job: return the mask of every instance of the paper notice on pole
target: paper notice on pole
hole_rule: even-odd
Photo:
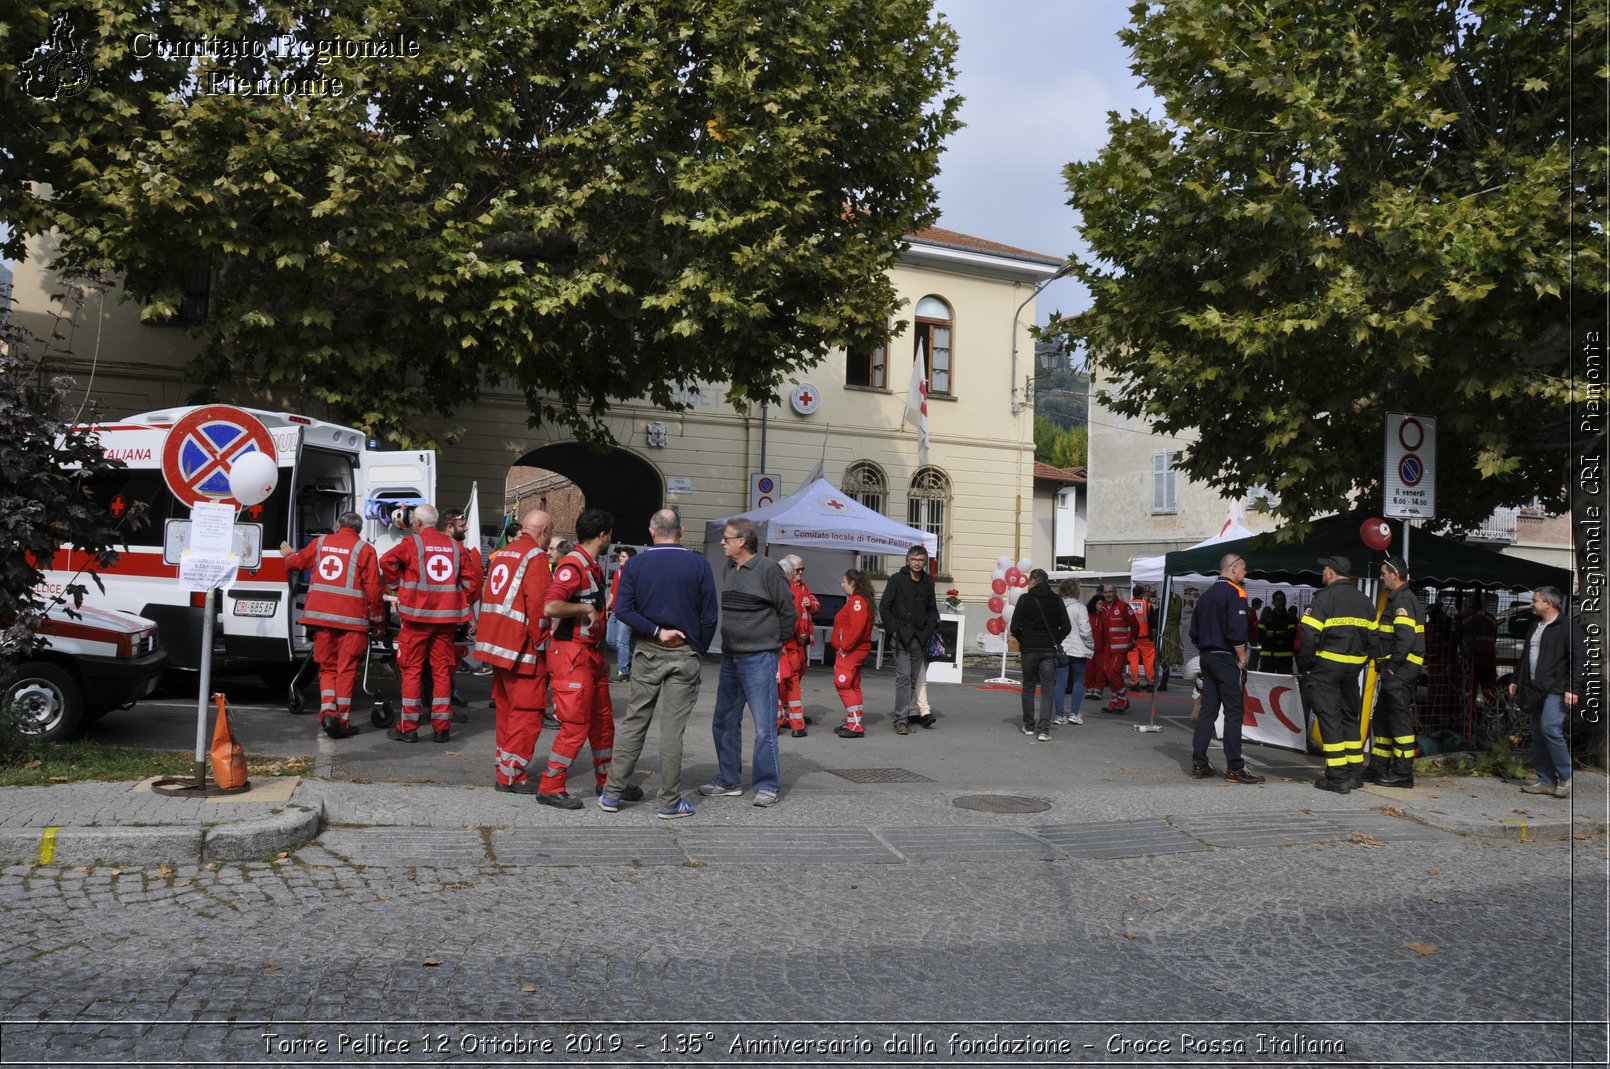
[[[233,549],[235,510],[233,506],[215,503],[197,503],[191,509],[191,526],[187,543],[189,550],[195,554],[218,558],[230,555]]]
[[[213,589],[228,590],[238,576],[241,560],[237,554],[203,554],[188,548],[180,555],[178,581],[183,590],[201,592]]]

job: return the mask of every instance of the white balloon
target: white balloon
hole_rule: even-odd
[[[1007,625],[1011,625],[1010,624],[1015,612],[1015,607],[1011,604],[1007,604],[1002,611],[1001,616]]]
[[[1003,574],[1006,569],[1012,566],[1011,558],[1002,554],[997,560],[997,565]]]
[[[232,464],[229,474],[230,495],[242,505],[247,507],[260,503],[272,494],[277,485],[279,469],[274,459],[256,450],[243,455]]]
[[[1033,568],[1033,564],[1031,558],[1023,558],[1017,562],[1016,567],[1022,572],[1027,573]]]
[[[1010,587],[1005,596],[1006,601],[1009,606],[1015,606],[1025,591],[1023,587]]]
[[[993,579],[1004,579],[1006,574],[1004,566],[993,570],[991,577]]]

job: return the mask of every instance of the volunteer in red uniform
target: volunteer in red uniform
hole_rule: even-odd
[[[370,628],[383,622],[383,606],[376,551],[359,536],[363,521],[358,513],[349,511],[340,515],[336,532],[322,535],[297,552],[285,541],[280,546],[288,570],[310,570],[310,585],[301,621],[313,636],[313,655],[320,668],[320,725],[331,738],[347,738],[360,733],[350,722],[350,708],[360,660],[364,654]]]
[[[477,659],[492,667],[495,713],[495,790],[503,792],[532,794],[537,785],[528,775],[547,702],[549,621],[544,612],[551,576],[546,547],[552,524],[547,513],[533,508],[521,518],[518,536],[493,553],[488,561],[474,651]]]
[[[862,667],[871,650],[874,592],[870,580],[864,572],[852,569],[846,572],[841,585],[848,600],[834,617],[831,643],[835,651],[834,676],[835,687],[846,709],[846,722],[835,730],[836,734],[845,739],[860,739],[864,735],[863,716],[864,701],[861,686]]]
[[[412,531],[380,559],[381,571],[386,583],[397,586],[399,615],[402,621],[397,644],[397,661],[402,680],[402,705],[397,725],[388,731],[388,738],[414,744],[422,712],[421,696],[424,667],[428,657],[432,675],[431,717],[434,741],[445,744],[450,739],[452,678],[456,661],[453,646],[455,628],[468,619],[471,600],[478,594],[481,578],[478,560],[463,554],[461,545],[437,528],[439,512],[429,504],[415,507],[411,523]]]
[[[778,677],[778,730],[788,727],[795,738],[807,737],[802,690],[802,678],[808,658],[808,650],[814,634],[813,617],[821,605],[805,585],[803,560],[796,555],[790,554],[781,559],[779,563],[789,583],[794,605],[794,639],[783,646],[779,656]]]
[[[612,539],[613,516],[605,510],[585,509],[576,522],[577,545],[559,561],[546,596],[545,612],[553,629],[547,658],[559,727],[536,798],[541,804],[577,811],[585,804],[567,793],[567,775],[584,742],[591,746],[597,794],[602,791],[608,775],[613,746],[614,725],[607,666],[599,646],[604,636],[606,591],[603,570],[597,559]]]
[[[1148,689],[1155,676],[1155,643],[1149,626],[1155,610],[1144,586],[1135,586],[1132,591],[1132,599],[1127,603],[1135,620],[1136,630],[1134,644],[1127,653],[1128,675],[1135,680],[1134,685],[1139,689]]]
[[[1115,588],[1109,585],[1102,588],[1103,601],[1099,611],[1099,624],[1097,630],[1101,636],[1103,656],[1102,674],[1104,683],[1113,689],[1114,695],[1103,709],[1108,712],[1121,713],[1127,711],[1129,704],[1124,674],[1129,651],[1134,648],[1137,629],[1134,615],[1128,603],[1117,598]]]

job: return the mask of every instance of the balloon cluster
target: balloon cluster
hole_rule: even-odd
[[[1031,559],[1025,558],[1018,561],[1014,567],[1009,557],[1002,556],[997,559],[997,567],[992,574],[992,593],[987,606],[993,615],[986,623],[986,630],[992,635],[1000,636],[1005,633],[1011,621],[1016,605],[1028,583],[1028,573],[1033,567]]]

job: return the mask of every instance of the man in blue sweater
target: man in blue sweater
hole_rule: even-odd
[[[1224,779],[1237,784],[1262,784],[1265,778],[1246,768],[1242,753],[1242,733],[1244,721],[1244,675],[1249,654],[1247,632],[1248,599],[1242,584],[1247,573],[1247,561],[1238,554],[1228,554],[1220,559],[1218,580],[1198,599],[1190,625],[1190,638],[1199,651],[1203,691],[1193,739],[1192,777],[1209,779],[1217,774],[1209,763],[1207,748],[1213,737],[1214,723],[1222,707],[1224,715],[1223,744],[1227,767]]]
[[[652,547],[634,559],[631,567],[623,570],[615,602],[616,617],[635,634],[637,645],[630,666],[630,691],[627,716],[617,732],[608,779],[598,799],[599,809],[616,813],[621,802],[642,798],[641,789],[630,783],[656,710],[661,709],[658,818],[674,819],[691,815],[695,811],[681,793],[681,766],[685,728],[698,697],[702,656],[715,634],[719,616],[713,576],[704,558],[679,546],[684,531],[678,512],[672,507],[655,512],[649,524]]]

